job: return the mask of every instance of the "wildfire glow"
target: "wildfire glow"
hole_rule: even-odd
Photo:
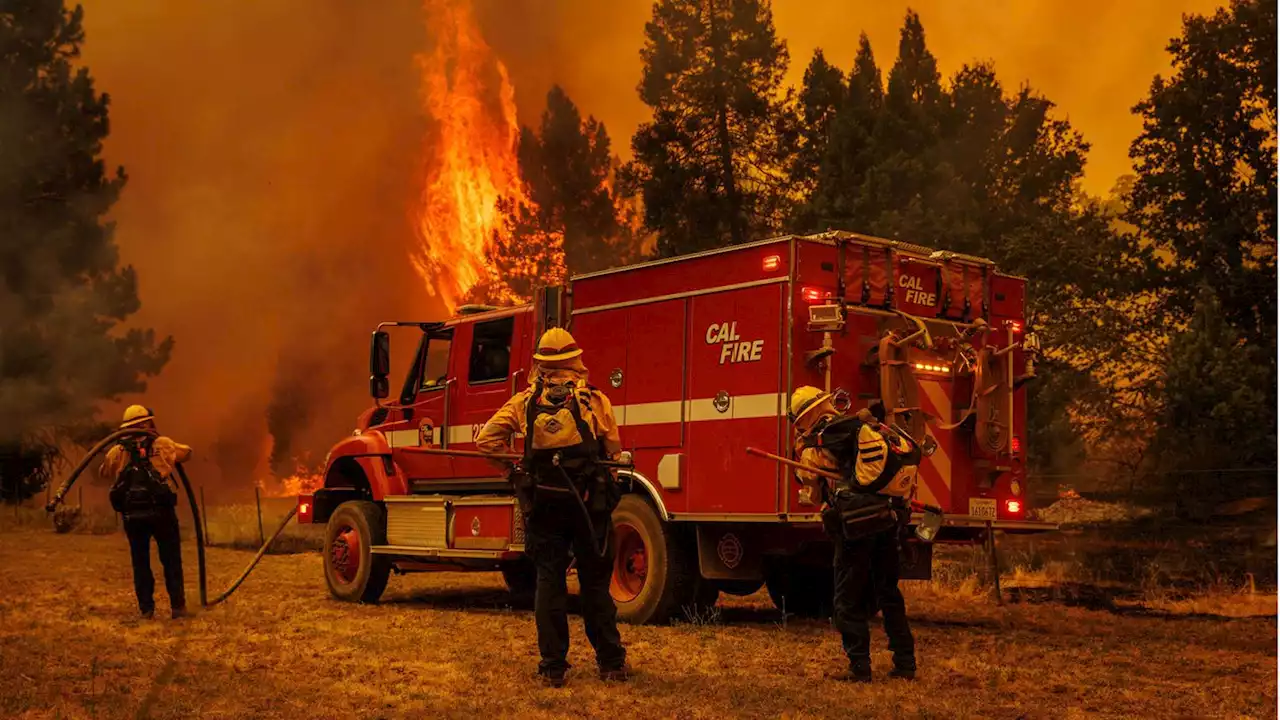
[[[481,36],[468,0],[424,0],[425,21],[435,44],[432,50],[418,57],[423,108],[431,124],[423,148],[422,194],[416,220],[420,243],[412,259],[432,295],[439,295],[451,310],[471,288],[494,276],[487,252],[494,243],[494,232],[505,232],[496,204],[500,197],[524,200],[516,153],[518,129],[513,88],[505,68]]]

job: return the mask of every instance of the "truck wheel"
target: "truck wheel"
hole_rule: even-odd
[[[340,600],[371,603],[377,601],[385,589],[391,569],[389,557],[371,554],[370,546],[386,544],[384,511],[372,501],[346,501],[334,511],[327,524],[324,547],[326,581],[332,595]]]
[[[699,592],[700,580],[695,557],[676,528],[661,521],[652,505],[641,496],[630,494],[624,496],[613,513],[614,567],[610,590],[617,606],[620,619],[631,624],[661,623],[679,615],[683,606],[708,599]]]
[[[766,586],[771,599],[777,608],[795,616],[809,618],[823,618],[831,616],[833,608],[834,584],[832,568],[815,565],[778,563],[766,568]]]
[[[536,591],[537,577],[536,567],[529,557],[525,556],[517,560],[503,563],[500,568],[505,582],[512,596],[513,605],[520,607],[527,607],[533,604]]]

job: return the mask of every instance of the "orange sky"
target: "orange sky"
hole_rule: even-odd
[[[172,0],[85,0],[87,41],[82,58],[112,102],[107,162],[124,165],[131,179],[113,213],[123,260],[138,267],[143,305],[135,323],[177,337],[173,359],[146,396],[171,432],[196,445],[203,463],[220,456],[224,482],[239,484],[261,452],[267,404],[281,378],[303,396],[294,448],[322,455],[368,404],[365,363],[369,330],[380,319],[432,319],[442,314],[407,261],[419,189],[421,146],[425,132],[414,56],[426,48],[420,0],[351,3],[338,0],[257,0],[251,3],[176,2]],[[1167,63],[1164,45],[1178,31],[1181,11],[1212,11],[1210,0],[1146,0],[1065,2],[916,0],[932,48],[946,74],[973,58],[991,59],[1009,87],[1026,80],[1054,101],[1093,145],[1086,186],[1101,194],[1128,168],[1127,145],[1140,128],[1129,110]],[[643,29],[652,7],[648,0],[475,0],[486,36],[509,67],[523,123],[536,123],[549,84],[559,81],[583,110],[605,121],[617,152],[627,155],[631,132],[648,114],[636,95]],[[844,69],[850,65],[860,30],[868,31],[882,68],[891,64],[906,3],[841,0],[775,0],[776,26],[792,52],[791,80],[797,83],[816,45]]]
[[[917,0],[908,3],[897,0],[774,0],[775,26],[791,52],[790,82],[798,85],[815,47],[822,47],[828,60],[847,70],[852,64],[860,32],[866,31],[884,75],[896,56],[898,33],[908,6],[920,13],[930,46],[945,77],[973,59],[994,61],[998,76],[1010,91],[1025,81],[1059,105],[1058,109],[1092,144],[1085,187],[1095,194],[1108,192],[1117,176],[1129,171],[1128,145],[1141,128],[1129,109],[1145,95],[1155,74],[1168,72],[1167,41],[1179,33],[1182,12],[1211,13],[1222,3],[1211,0]],[[549,83],[560,82],[579,106],[606,123],[617,150],[627,154],[631,132],[649,115],[635,92],[641,68],[638,52],[652,5],[650,0],[547,2],[543,0],[478,0],[485,12],[486,31],[495,47],[507,60],[523,111],[536,113]]]

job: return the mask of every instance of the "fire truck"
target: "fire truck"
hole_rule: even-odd
[[[325,461],[323,487],[299,498],[298,522],[326,523],[324,572],[331,594],[346,601],[375,602],[393,573],[448,570],[500,571],[515,596],[532,596],[536,574],[525,554],[522,515],[500,467],[487,459],[438,452],[472,449],[479,429],[511,396],[527,386],[536,340],[547,327],[567,327],[584,349],[591,383],[610,397],[633,467],[616,472],[624,494],[613,515],[615,562],[611,589],[622,619],[635,623],[659,622],[716,602],[720,592],[746,596],[763,588],[783,611],[810,616],[830,610],[832,546],[821,530],[819,508],[803,503],[791,468],[744,452],[750,446],[791,458],[794,433],[786,413],[792,389],[809,384],[831,391],[841,409],[881,404],[887,420],[920,441],[926,456],[918,470],[917,498],[945,512],[936,542],[993,543],[993,532],[1041,532],[1054,526],[1028,520],[1025,456],[1025,383],[1033,377],[1038,345],[1024,315],[1025,279],[1000,272],[991,260],[851,233],[830,232],[806,236],[787,236],[573,277],[565,286],[543,289],[532,304],[516,307],[463,306],[446,322],[383,322],[373,334],[370,362],[372,406],[360,415],[354,434],[335,444]],[[417,349],[394,399],[389,378],[391,332],[413,334]],[[905,544],[904,579],[930,578],[933,544]]]

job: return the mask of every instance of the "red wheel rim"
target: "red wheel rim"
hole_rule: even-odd
[[[615,524],[614,536],[616,551],[613,576],[611,586],[611,594],[616,601],[624,602],[634,600],[640,593],[645,585],[649,565],[647,548],[643,539],[638,530],[630,524]]]
[[[354,581],[359,571],[361,551],[359,531],[351,527],[343,525],[338,531],[331,545],[329,556],[329,561],[335,576],[344,584],[348,584]]]

